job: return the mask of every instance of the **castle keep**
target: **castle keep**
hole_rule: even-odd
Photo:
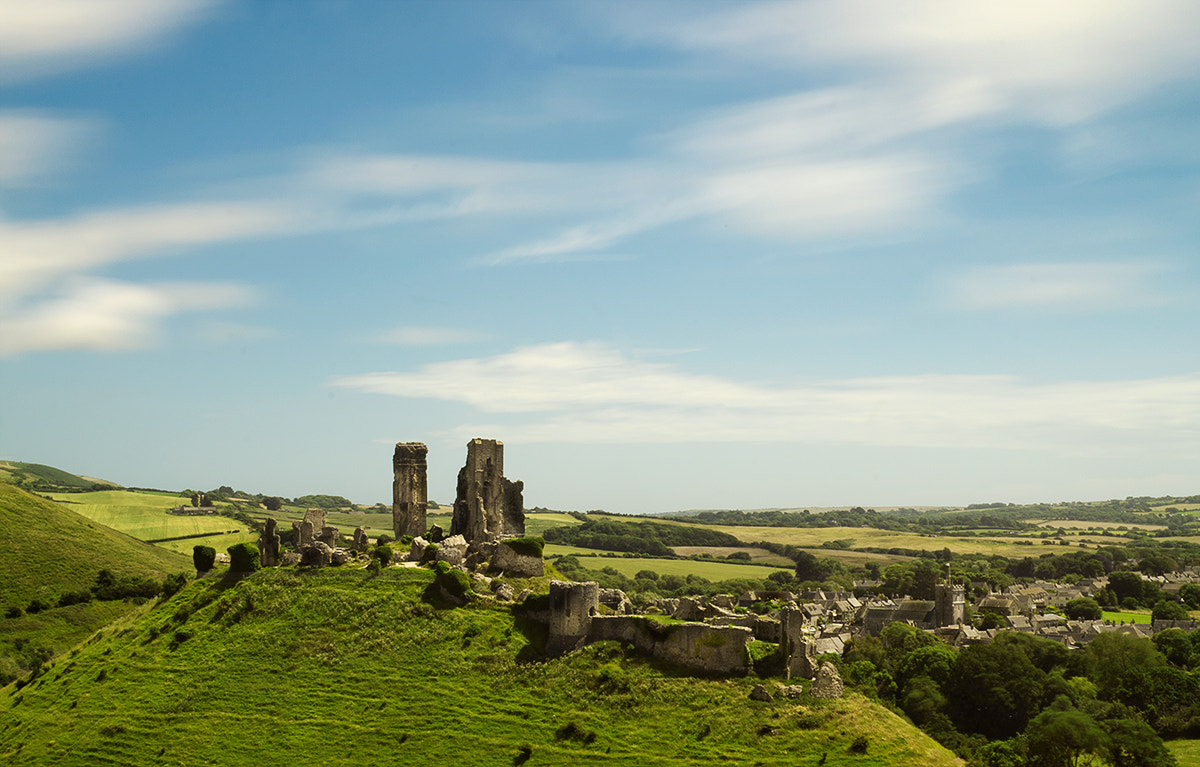
[[[393,530],[397,540],[405,536],[420,536],[426,533],[427,479],[427,457],[428,449],[425,444],[418,442],[396,443],[393,461]]]
[[[512,482],[503,476],[503,442],[477,438],[468,443],[466,465],[460,470],[450,535],[460,534],[472,544],[524,535],[523,482]]]

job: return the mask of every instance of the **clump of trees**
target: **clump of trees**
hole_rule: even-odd
[[[671,556],[673,546],[742,546],[741,542],[734,536],[705,528],[686,525],[669,525],[660,523],[623,521],[604,516],[587,518],[582,524],[555,528],[545,531],[543,537],[546,542],[563,544],[609,551],[627,552],[658,556]]]
[[[956,650],[912,626],[894,622],[877,637],[855,637],[840,662],[846,683],[882,702],[898,707],[926,732],[973,763],[993,767],[1027,764],[1050,767],[1084,764],[1090,757],[1123,767],[1169,767],[1175,763],[1161,738],[1200,735],[1200,678],[1188,669],[1200,656],[1190,634],[1177,630],[1162,632],[1152,641],[1117,632],[1102,634],[1081,651],[1072,651],[1058,643],[1020,632],[1001,632],[992,643]]]

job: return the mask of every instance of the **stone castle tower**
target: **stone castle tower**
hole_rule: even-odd
[[[393,461],[393,529],[397,541],[403,536],[420,536],[426,533],[427,515],[427,445],[418,442],[396,443]]]
[[[510,481],[503,476],[503,442],[477,438],[468,442],[466,465],[460,470],[450,534],[462,534],[470,544],[510,537],[524,536],[523,483]]]
[[[965,620],[965,588],[960,585],[946,583],[935,585],[935,604],[936,626],[941,627],[963,624]]]

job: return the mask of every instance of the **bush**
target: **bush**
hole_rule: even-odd
[[[386,567],[391,564],[394,554],[392,548],[386,545],[378,545],[373,553],[374,560],[377,560],[380,567]]]
[[[230,546],[227,550],[231,558],[230,571],[237,573],[247,573],[257,571],[261,566],[260,551],[254,543],[240,543]]]
[[[61,607],[76,604],[83,604],[89,602],[93,599],[93,595],[91,591],[87,589],[83,589],[78,591],[65,593],[60,596],[58,600],[58,606]]]
[[[194,566],[198,573],[211,571],[214,567],[216,555],[216,550],[212,547],[205,545],[196,545],[193,549],[193,560]]]
[[[383,546],[392,542],[394,539],[390,534],[382,533],[377,536],[377,540],[376,542],[377,546]]]
[[[39,613],[49,608],[51,605],[39,598],[33,598],[25,609],[25,612],[30,615]]]
[[[187,584],[187,576],[183,573],[178,573],[173,575],[169,575],[164,578],[162,589],[162,597],[167,598],[179,592]]]
[[[509,539],[502,541],[502,545],[506,545],[518,555],[541,558],[544,550],[544,540],[540,537],[523,537]]]
[[[435,584],[447,594],[456,599],[465,601],[473,593],[470,584],[470,578],[463,571],[450,567],[446,562],[436,562],[434,567],[435,575]]]

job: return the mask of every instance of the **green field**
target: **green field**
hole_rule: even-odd
[[[600,570],[605,567],[611,567],[627,577],[632,578],[641,570],[651,570],[661,575],[697,576],[712,581],[746,578],[762,579],[779,570],[793,571],[794,567],[775,567],[702,560],[680,559],[608,557],[596,555],[595,550],[555,544],[546,544],[544,553],[547,557],[570,554],[575,555],[583,567],[592,570]]]
[[[1178,767],[1200,767],[1200,740],[1191,740],[1179,739],[1181,740],[1167,741],[1166,745],[1177,761]]]
[[[14,486],[0,482],[0,536],[6,543],[5,555],[0,558],[0,607],[24,606],[32,599],[56,600],[62,593],[90,586],[94,582],[97,571],[105,567],[119,574],[148,575],[160,579],[166,575],[191,569],[191,560],[118,532],[74,512],[77,506],[58,504],[26,492]]]
[[[697,526],[728,533],[748,544],[760,541],[792,545],[797,547],[817,549],[824,543],[837,540],[852,540],[851,548],[903,549],[936,551],[946,548],[958,554],[973,553],[995,554],[1018,558],[1039,555],[1049,548],[1027,538],[1023,539],[1018,536],[954,537],[914,534],[861,527],[837,527],[803,528],[698,524]],[[824,550],[827,556],[838,556],[838,550]],[[669,524],[687,524],[664,519],[659,521]]]
[[[207,533],[247,532],[246,526],[232,519],[215,515],[195,516],[180,516],[169,513],[172,506],[187,505],[187,500],[177,494],[122,490],[85,493],[53,493],[48,495],[72,511],[96,522],[144,541],[158,540]]]
[[[854,692],[835,700],[777,698],[769,704],[749,699],[756,677],[712,681],[664,671],[627,654],[618,643],[600,643],[557,660],[541,660],[539,633],[488,601],[455,610],[429,604],[420,597],[432,577],[428,571],[393,568],[374,576],[354,568],[305,574],[271,569],[236,583],[210,579],[195,583],[162,605],[149,604],[114,622],[20,690],[11,685],[0,692],[0,763],[63,767],[105,765],[356,765],[385,762],[437,765],[602,765],[823,764],[829,767],[947,767],[963,763],[907,721]],[[865,754],[851,752],[856,739],[867,746]]]
[[[1102,616],[1104,620],[1127,623],[1148,624],[1152,623],[1152,618],[1150,612],[1133,612],[1113,611],[1103,610]]]

